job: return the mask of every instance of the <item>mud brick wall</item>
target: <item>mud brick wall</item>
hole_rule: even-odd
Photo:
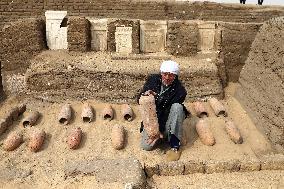
[[[261,24],[251,24],[229,23],[220,23],[219,27],[223,28],[222,29],[222,33],[221,50],[223,54],[225,68],[228,81],[238,82],[240,72],[246,60],[250,50],[251,45],[258,31]]]
[[[45,39],[45,23],[40,19],[26,19],[17,21],[5,26],[0,32],[0,59],[2,66],[2,71],[14,71],[12,70],[24,71],[29,65],[29,59],[38,53],[42,50],[46,48]]]
[[[1,101],[4,97],[3,89],[2,78],[2,65],[0,60],[0,99]]]
[[[15,21],[19,19],[32,18],[43,16],[44,16],[44,4],[45,0],[1,0],[0,3],[0,26],[3,26],[5,22],[6,23],[13,21]]]
[[[107,41],[107,45],[108,51],[110,51],[115,52],[116,50],[115,35],[116,27],[124,27],[122,26],[128,27],[132,27],[132,48],[133,48],[132,52],[135,53],[139,53],[140,49],[140,25],[139,20],[113,20],[108,23],[108,28]]]
[[[68,16],[79,16],[102,17],[128,19],[140,19],[177,20],[175,19],[190,20],[197,19],[202,20],[236,22],[263,22],[273,17],[284,16],[284,8],[280,7],[254,6],[255,5],[245,6],[237,4],[234,5],[230,4],[221,4],[210,2],[183,2],[157,1],[159,2],[151,1],[130,1],[124,0],[120,1],[114,0],[90,0],[86,1],[80,0],[59,0],[61,1],[53,0],[1,0],[0,5],[0,26],[10,21],[14,21],[21,18],[44,16],[44,12],[47,10],[64,10],[68,11]]]
[[[239,82],[241,86],[237,93],[237,97],[244,107],[247,109],[256,125],[264,127],[264,132],[268,135],[270,139],[282,153],[284,150],[284,94],[284,69],[283,64],[284,58],[284,17],[280,18],[276,18],[269,21],[262,26],[253,43],[248,58],[242,71],[241,72]]]
[[[68,49],[71,51],[86,51],[90,50],[91,46],[90,26],[90,24],[88,20],[83,17],[69,17],[68,20],[68,28],[67,33]]]
[[[189,56],[194,55],[197,53],[198,49],[198,28],[197,23],[192,22],[188,21],[169,21],[168,23],[167,38],[166,42],[167,40],[166,48],[167,52],[173,55],[178,56]]]

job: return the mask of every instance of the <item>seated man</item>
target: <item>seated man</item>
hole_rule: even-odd
[[[143,122],[141,123],[141,127],[140,131],[142,135],[141,147],[145,150],[152,150],[156,143],[162,138],[166,139],[168,141],[171,148],[167,153],[167,161],[175,161],[179,159],[181,154],[180,145],[182,134],[182,126],[184,119],[190,114],[182,103],[183,103],[187,94],[186,90],[182,85],[178,78],[179,68],[177,63],[169,60],[162,63],[160,68],[161,74],[154,74],[149,76],[141,92],[138,96],[138,101],[141,95],[154,95],[155,99],[156,111],[158,119],[160,135],[150,139],[146,132],[143,128]]]

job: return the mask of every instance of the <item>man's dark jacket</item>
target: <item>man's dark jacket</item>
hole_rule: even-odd
[[[183,105],[185,114],[188,117],[189,113],[183,104],[184,101],[187,94],[186,90],[178,79],[178,76],[175,77],[175,79],[168,90],[162,94],[160,96],[159,94],[161,90],[162,83],[162,79],[161,74],[154,74],[149,76],[142,90],[138,96],[138,102],[140,97],[145,91],[151,90],[158,94],[156,95],[155,96],[156,109],[159,125],[159,129],[162,134],[165,130],[165,125],[167,121],[170,111],[171,105],[175,103],[178,103]],[[142,124],[142,128],[143,130],[143,126]]]

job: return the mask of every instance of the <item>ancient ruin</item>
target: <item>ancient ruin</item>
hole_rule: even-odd
[[[0,92],[1,99],[0,118],[0,188],[180,188],[284,188],[284,87],[283,83],[284,39],[284,7],[230,4],[196,1],[149,0],[135,1],[124,0],[56,1],[52,0],[22,1],[5,0],[0,2],[0,55],[1,73]],[[139,109],[137,96],[149,74],[158,73],[162,60],[175,60],[180,66],[180,78],[188,93],[184,104],[192,114],[183,122],[182,153],[179,161],[165,162],[165,154],[169,147],[162,145],[152,151],[143,151],[140,146],[140,123],[144,118]],[[145,113],[155,114],[150,107]]]

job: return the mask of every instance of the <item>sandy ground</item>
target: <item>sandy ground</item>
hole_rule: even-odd
[[[142,151],[139,146],[140,137],[139,130],[140,116],[138,112],[138,106],[131,105],[136,115],[131,123],[123,120],[121,112],[121,105],[116,104],[112,104],[115,111],[115,118],[111,121],[102,120],[101,115],[102,110],[105,105],[104,103],[93,101],[87,101],[95,110],[95,120],[90,123],[83,123],[80,116],[83,102],[75,101],[69,101],[73,109],[73,118],[70,124],[65,126],[59,124],[58,119],[58,114],[63,104],[46,102],[34,99],[20,98],[11,97],[3,103],[1,105],[0,115],[3,116],[4,112],[20,102],[27,102],[27,111],[0,137],[1,145],[8,134],[12,131],[17,130],[23,133],[25,142],[18,148],[15,151],[7,152],[1,149],[0,154],[0,164],[4,171],[0,172],[0,187],[5,188],[93,188],[95,186],[102,188],[124,188],[120,183],[110,183],[104,184],[96,182],[95,176],[81,176],[66,178],[64,174],[64,166],[67,161],[73,161],[93,159],[105,159],[126,158],[133,157],[139,159],[143,165],[152,165],[165,161],[165,153],[168,148],[159,148],[150,152]],[[234,84],[230,84],[223,102],[228,109],[229,115],[238,126],[244,139],[244,143],[240,145],[234,144],[226,134],[223,127],[225,118],[215,117],[211,108],[208,119],[211,124],[211,128],[216,138],[216,145],[210,147],[203,145],[192,128],[192,120],[188,119],[185,121],[186,133],[188,144],[184,146],[181,161],[196,160],[214,161],[254,159],[259,155],[273,152],[273,150],[265,136],[259,131],[258,131],[245,112],[231,94],[234,90]],[[28,135],[29,131],[34,128],[23,128],[21,121],[28,112],[38,110],[42,115],[35,126],[42,129],[48,134],[41,150],[36,153],[30,152],[27,147]],[[119,151],[115,150],[111,147],[110,133],[113,124],[119,124],[123,125],[127,132],[127,138],[125,148]],[[69,131],[76,127],[81,127],[84,133],[82,142],[78,150],[70,150],[65,142]],[[216,185],[212,185],[212,188],[218,187],[218,183],[221,184],[228,179],[237,181],[245,177],[246,173],[238,173],[234,174],[224,175],[218,179]],[[251,178],[261,178],[262,175],[270,175],[274,180],[274,176],[278,178],[283,177],[283,172],[268,172],[263,173],[251,174]],[[210,188],[210,182],[214,182],[214,174],[210,176],[211,180],[205,181],[205,185],[199,185],[198,183],[204,183],[204,176],[201,175],[197,176],[200,180],[196,180],[198,186]],[[163,182],[163,177],[159,178],[155,178],[157,183]],[[187,107],[192,110],[192,103],[186,103]],[[192,178],[192,176],[183,176],[187,180]],[[165,178],[165,182],[163,186],[167,184],[169,179]],[[262,182],[255,181],[259,184],[255,186],[260,186]],[[26,172],[27,176],[21,176],[25,174]]]

